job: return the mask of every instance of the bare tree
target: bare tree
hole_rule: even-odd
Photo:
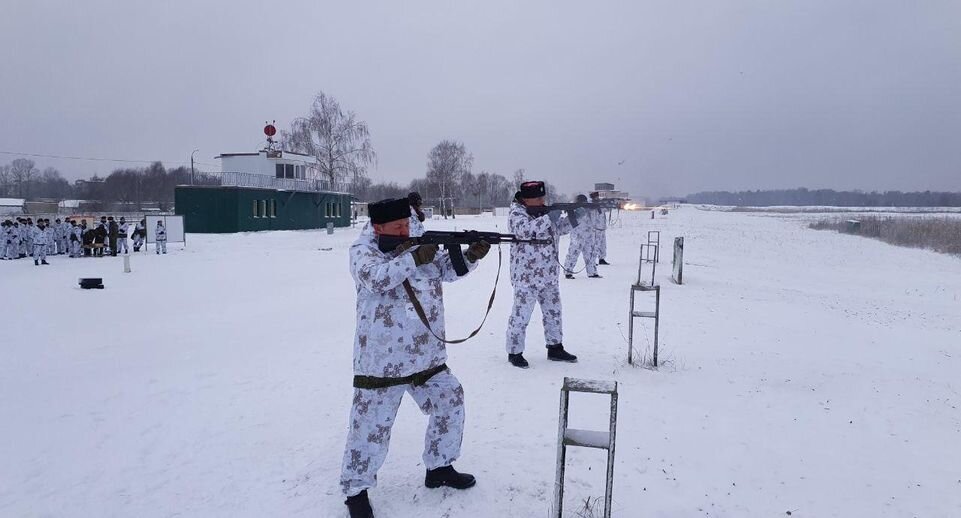
[[[526,180],[526,170],[523,168],[518,168],[513,174],[513,178],[515,186],[519,188],[520,184],[524,183]]]
[[[446,220],[448,208],[452,211],[452,193],[463,175],[470,172],[473,160],[473,156],[467,151],[463,143],[449,140],[445,140],[435,145],[428,155],[427,172],[427,179],[437,184],[440,188],[441,209]]]
[[[315,98],[308,116],[293,121],[289,132],[285,131],[281,133],[282,144],[286,150],[307,154],[317,158],[321,175],[331,182],[356,182],[367,175],[367,167],[376,161],[376,154],[370,142],[367,123],[358,119],[355,113],[349,110],[345,112],[334,98],[320,91]]]
[[[12,182],[11,180],[10,165],[0,165],[0,196],[6,196],[11,194]]]
[[[10,174],[14,184],[16,184],[18,197],[25,198],[29,195],[29,185],[39,172],[32,160],[20,158],[12,161],[10,168]]]

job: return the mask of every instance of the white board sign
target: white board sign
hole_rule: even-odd
[[[167,243],[185,243],[184,221],[183,220],[184,216],[180,215],[146,215],[146,230],[147,234],[146,239],[147,244],[156,242],[155,237],[157,222],[161,221],[166,229]]]

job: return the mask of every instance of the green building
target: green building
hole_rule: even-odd
[[[326,192],[290,191],[274,189],[227,186],[178,186],[175,190],[175,214],[184,216],[185,231],[189,233],[227,233],[274,230],[291,230],[325,228],[329,222],[336,227],[350,226],[350,195],[344,193]]]
[[[268,148],[255,153],[219,154],[223,171],[219,173],[202,173],[190,179],[192,184],[175,187],[175,214],[184,216],[185,231],[189,233],[227,233],[274,230],[294,230],[324,228],[331,222],[336,227],[350,226],[351,197],[342,186],[332,184],[320,178],[314,157]]]

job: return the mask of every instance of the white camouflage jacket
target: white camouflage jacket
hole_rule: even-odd
[[[356,330],[354,346],[354,374],[381,377],[403,377],[430,369],[447,362],[446,345],[435,338],[419,319],[402,284],[405,279],[409,281],[424,310],[433,331],[443,338],[445,333],[442,283],[458,280],[447,251],[438,251],[432,264],[416,267],[409,249],[397,256],[379,251],[373,231],[369,224],[350,248],[350,270],[356,286]],[[472,271],[477,265],[467,261],[468,267]]]
[[[512,286],[540,288],[558,282],[559,270],[558,253],[559,255],[558,242],[560,236],[570,233],[572,227],[567,217],[560,218],[556,226],[550,221],[549,216],[545,215],[535,218],[529,215],[523,205],[515,202],[511,206],[509,217],[509,232],[522,239],[550,239],[552,244],[544,245],[521,243],[512,243],[510,247],[511,262],[510,266]]]
[[[411,210],[411,215],[409,219],[409,235],[412,237],[418,237],[423,235],[425,231],[425,228],[422,222],[420,221],[416,212],[412,207]]]
[[[38,227],[34,227],[32,231],[32,242],[34,246],[41,245],[46,245],[51,244],[52,233],[53,232],[46,228],[42,229]]]

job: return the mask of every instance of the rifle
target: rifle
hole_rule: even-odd
[[[443,245],[449,254],[453,268],[458,276],[466,275],[468,268],[460,247],[465,244],[469,245],[477,242],[484,241],[491,245],[505,243],[523,243],[544,245],[553,243],[551,239],[522,239],[512,234],[467,230],[469,231],[428,231],[418,237],[407,237],[382,235],[378,236],[378,248],[387,254],[403,244],[422,245]],[[465,338],[453,340],[437,335],[431,327],[430,322],[408,279],[403,281],[403,285],[409,299],[422,323],[437,340],[447,344],[456,344],[465,342],[478,334],[489,316],[496,294],[501,270],[502,258],[500,249],[498,249],[498,267],[493,288],[491,292],[485,314],[479,326]]]
[[[577,226],[577,221],[574,210],[582,208],[587,209],[608,210],[620,208],[619,201],[603,199],[595,202],[583,202],[557,203],[549,205],[526,207],[528,214],[534,217],[542,216],[553,211],[566,211],[573,226]]]
[[[522,239],[512,234],[502,234],[494,232],[469,230],[465,231],[428,231],[418,237],[407,237],[382,235],[378,236],[378,247],[384,253],[392,251],[402,244],[409,243],[413,245],[443,245],[445,250],[449,253],[453,267],[458,276],[466,274],[468,270],[465,259],[461,250],[461,245],[469,245],[477,242],[484,241],[491,245],[505,243],[549,244],[553,241],[546,239]]]

